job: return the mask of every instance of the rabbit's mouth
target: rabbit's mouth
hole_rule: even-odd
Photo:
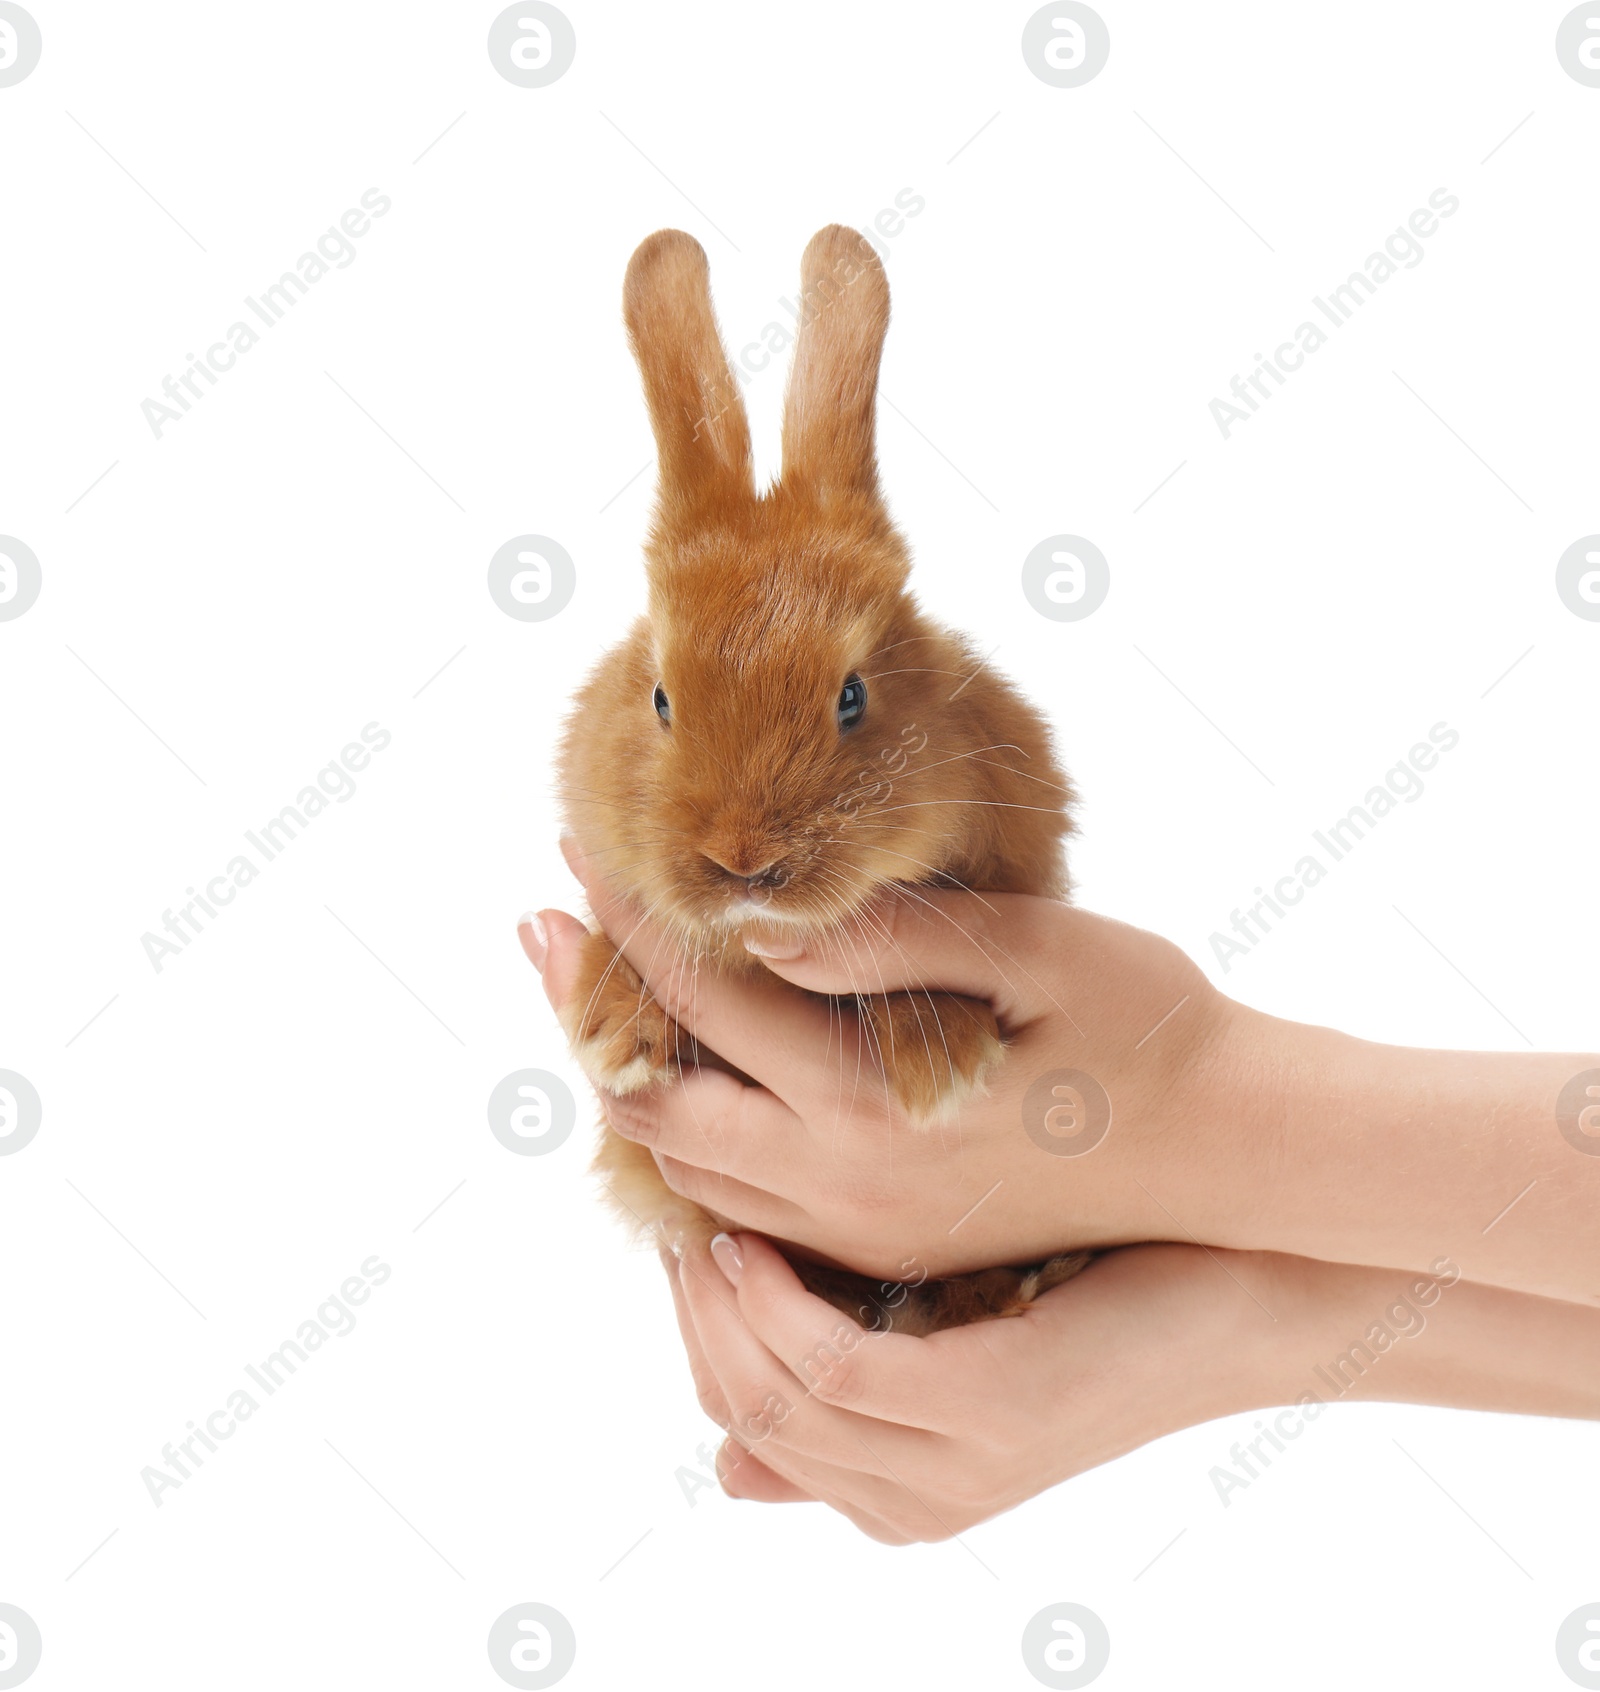
[[[678,880],[680,911],[694,912],[693,923],[719,937],[748,933],[759,939],[764,928],[791,941],[798,931],[815,934],[834,928],[857,908],[871,890],[847,860],[826,857],[815,843],[768,833],[750,842],[698,844]]]
[[[801,914],[777,909],[769,901],[745,898],[732,901],[722,911],[722,921],[726,926],[737,928],[758,938],[763,927],[779,930],[792,930],[797,927],[812,926],[812,922]]]
[[[787,907],[784,897],[788,884],[786,880],[779,884],[764,886],[752,882],[733,886],[712,897],[706,919],[710,925],[723,930],[767,926],[790,929],[800,918],[796,911]]]

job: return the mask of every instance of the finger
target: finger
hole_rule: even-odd
[[[807,1490],[806,1486],[790,1479],[742,1447],[730,1436],[718,1453],[718,1468],[723,1477],[723,1490],[731,1497],[769,1502],[820,1502],[844,1516],[864,1534],[882,1544],[905,1545],[913,1542],[913,1537],[871,1512],[842,1497]]]
[[[805,1125],[786,1104],[764,1088],[747,1086],[722,1071],[701,1070],[685,1074],[677,1085],[625,1096],[611,1095],[604,1100],[608,1121],[620,1136],[648,1147],[660,1160],[668,1158],[718,1176],[727,1176],[774,1194],[785,1194],[801,1183],[809,1157]],[[762,1224],[763,1231],[777,1231]]]
[[[740,1235],[734,1241],[743,1262],[736,1294],[739,1312],[752,1335],[783,1362],[811,1399],[897,1429],[941,1433],[957,1420],[962,1402],[952,1383],[962,1372],[952,1366],[944,1334],[926,1340],[896,1333],[869,1333],[806,1289],[781,1253],[759,1235]]]
[[[580,921],[560,910],[546,910],[524,917],[518,924],[518,936],[525,952],[540,971],[546,996],[552,1007],[559,1012],[572,993],[579,965],[579,948],[587,932]]]
[[[759,1461],[787,1483],[845,1515],[865,1534],[883,1543],[898,1544],[946,1536],[951,1530],[941,1516],[907,1484],[908,1471],[913,1477],[930,1446],[899,1438],[911,1430],[884,1427],[830,1410],[825,1413],[841,1426],[857,1425],[872,1429],[870,1439],[857,1440],[873,1469],[846,1467],[796,1449],[768,1419],[754,1423],[754,1432],[728,1436],[747,1450],[755,1435],[763,1435]],[[690,1316],[695,1319],[707,1362],[726,1393],[718,1336],[714,1331],[718,1309],[727,1310],[718,1287],[714,1298],[700,1298],[696,1289],[711,1288],[717,1272],[703,1245],[687,1251],[678,1276]],[[764,1381],[782,1378],[782,1364],[769,1354]],[[928,1439],[918,1432],[916,1442]]]
[[[658,1004],[708,1048],[768,1088],[803,1116],[814,1115],[821,1104],[836,1104],[852,1085],[863,1092],[874,1084],[873,1063],[865,1056],[857,1022],[826,1001],[799,995],[764,970],[749,976],[697,969],[680,936],[671,933],[603,877],[570,836],[562,836],[561,847],[606,934],[644,980]]]
[[[724,1492],[734,1498],[776,1503],[816,1501],[812,1495],[775,1472],[729,1435],[717,1455],[717,1469]]]
[[[703,1412],[725,1430],[733,1419],[726,1397],[705,1355],[682,1288],[679,1261],[670,1251],[662,1250],[659,1255],[669,1282],[681,1336],[683,1340],[698,1401]]]
[[[530,911],[522,914],[518,919],[517,934],[525,954],[536,969],[542,973],[545,965],[547,938],[545,924],[538,914]]]
[[[664,1184],[674,1193],[743,1227],[748,1216],[749,1226],[790,1238],[810,1221],[809,1214],[793,1204],[750,1185],[658,1154],[655,1159]]]
[[[1041,931],[1041,900],[1022,895],[904,887],[892,890],[827,937],[805,941],[794,937],[747,939],[745,944],[778,976],[814,991],[876,993],[929,986],[989,1001],[1003,1021],[1029,1020],[1051,997],[1038,978],[1061,936]],[[1066,910],[1050,901],[1048,910]]]
[[[765,1500],[775,1502],[819,1501],[844,1516],[870,1537],[889,1544],[909,1544],[912,1538],[884,1513],[900,1507],[902,1496],[875,1483],[871,1477],[844,1470],[787,1449],[778,1449],[770,1439],[762,1444],[760,1457],[753,1453],[736,1436],[729,1434],[716,1456],[724,1491],[735,1497],[762,1496],[769,1488],[782,1494]],[[875,1487],[876,1501],[865,1504],[857,1494]],[[760,1495],[745,1491],[746,1484],[762,1489]]]
[[[872,1480],[876,1493],[888,1466],[915,1468],[925,1459],[934,1437],[921,1430],[899,1427],[829,1405],[813,1396],[776,1355],[747,1327],[720,1271],[703,1247],[686,1252],[680,1274],[686,1301],[706,1356],[733,1411],[731,1432],[746,1445],[797,1456]]]
[[[846,1514],[873,1537],[883,1537],[890,1532],[886,1524],[876,1522],[876,1532],[855,1509],[834,1501],[836,1491],[819,1464],[810,1476],[795,1456],[780,1457],[773,1452],[774,1462],[790,1470],[788,1475],[754,1457],[741,1442],[726,1432],[734,1418],[721,1383],[708,1360],[685,1297],[681,1263],[671,1252],[661,1251],[659,1255],[666,1271],[700,1407],[727,1434],[718,1454],[717,1470],[723,1489],[731,1495],[773,1502],[822,1501]]]

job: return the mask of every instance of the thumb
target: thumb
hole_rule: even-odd
[[[931,987],[986,1000],[1002,1018],[1032,1015],[1047,997],[1036,977],[1046,958],[1048,918],[1064,909],[1057,901],[1016,894],[990,894],[934,889],[896,889],[877,898],[865,911],[826,936],[803,936],[771,926],[746,933],[743,944],[774,973],[797,985],[818,992],[875,994],[911,988]]]
[[[574,988],[580,961],[580,947],[588,932],[581,922],[564,912],[548,909],[535,914],[530,912],[519,920],[518,937],[526,954],[540,972],[547,998],[558,1014]]]

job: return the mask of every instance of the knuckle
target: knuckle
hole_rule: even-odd
[[[648,1094],[622,1095],[610,1090],[600,1089],[602,1109],[609,1125],[624,1139],[642,1140],[654,1137],[657,1131],[657,1111]]]
[[[808,1361],[807,1375],[812,1395],[824,1404],[837,1408],[849,1408],[859,1404],[865,1396],[866,1381],[858,1350],[842,1349],[835,1345],[824,1345]]]
[[[691,1019],[695,977],[688,970],[675,963],[662,970],[656,979],[649,982],[646,991],[657,1007],[674,1022],[688,1023]]]
[[[759,1419],[765,1395],[748,1383],[742,1383],[729,1392],[729,1431],[742,1443],[747,1443],[753,1436],[753,1428]]]
[[[781,1392],[746,1382],[733,1402],[732,1430],[739,1441],[748,1447],[778,1437],[793,1408]]]
[[[719,1383],[709,1371],[702,1367],[692,1367],[691,1374],[697,1401],[704,1414],[719,1425],[725,1424],[728,1415],[726,1402]]]

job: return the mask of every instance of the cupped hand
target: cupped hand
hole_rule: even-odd
[[[1076,1280],[1045,1295],[1025,1315],[942,1332],[926,1339],[866,1332],[804,1289],[779,1251],[757,1235],[741,1234],[685,1247],[681,1261],[664,1256],[701,1406],[727,1434],[717,1467],[729,1495],[770,1502],[821,1500],[875,1539],[895,1544],[947,1539],[1071,1476],[1167,1433],[1228,1413],[1274,1402],[1282,1393],[1284,1334],[1295,1331],[1296,1278],[1273,1259],[1176,1245],[1130,1247],[1105,1254]]]
[[[1224,1101],[1232,1007],[1180,950],[1155,935],[1047,899],[915,889],[885,899],[867,918],[808,953],[767,941],[768,978],[735,980],[683,966],[681,947],[612,889],[570,841],[562,844],[599,920],[670,1015],[756,1085],[707,1067],[688,1071],[670,1086],[601,1101],[616,1132],[650,1147],[672,1190],[726,1217],[863,1273],[900,1281],[1045,1258],[1059,1251],[1156,1239],[1217,1240],[1209,1199],[1226,1185],[1231,1112]],[[1009,1040],[1006,1059],[946,1126],[920,1130],[902,1119],[851,1016],[820,995],[913,988],[931,985],[989,1000]],[[545,990],[558,1009],[571,989],[580,924],[559,912],[542,912]]]

